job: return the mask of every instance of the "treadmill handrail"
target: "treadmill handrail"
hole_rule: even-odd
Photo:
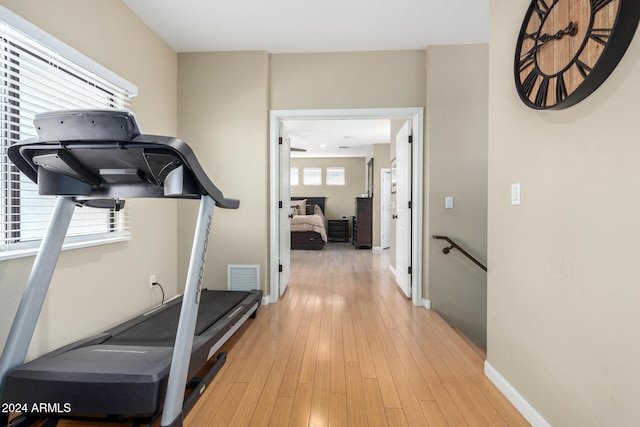
[[[82,199],[105,198],[165,197],[180,198],[199,198],[207,194],[213,198],[217,207],[235,209],[239,207],[239,200],[224,197],[223,193],[213,184],[187,143],[175,137],[139,134],[134,115],[128,112],[87,110],[55,112],[38,115],[35,121],[40,136],[17,143],[8,148],[7,153],[12,162],[28,177],[37,184],[39,173],[47,177],[46,190],[39,183],[41,194],[72,195]],[[155,155],[175,160],[167,176],[167,181],[178,180],[181,190],[183,184],[188,191],[182,193],[167,191],[167,182],[157,180],[154,171],[142,155],[147,158]],[[50,180],[59,176],[80,186],[70,190],[66,186],[64,194],[60,193],[59,187],[51,187]],[[125,117],[132,129],[122,130]],[[121,173],[111,179],[104,177],[109,173]],[[175,169],[182,169],[173,177],[169,177]],[[112,150],[109,156],[98,150]],[[196,189],[189,187],[194,180]],[[115,122],[114,126],[108,127],[111,121]],[[148,175],[155,179],[143,179]],[[98,124],[103,125],[97,130]]]

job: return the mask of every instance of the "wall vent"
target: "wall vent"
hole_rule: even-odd
[[[228,290],[239,291],[248,291],[256,289],[259,289],[259,265],[227,265],[227,286]]]

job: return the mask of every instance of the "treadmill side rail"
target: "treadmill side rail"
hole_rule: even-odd
[[[3,386],[6,376],[12,369],[23,363],[27,353],[48,289],[75,207],[75,200],[70,197],[58,197],[53,213],[34,263],[31,273],[16,314],[0,360],[0,399],[2,395]]]
[[[205,266],[213,213],[215,202],[213,198],[207,195],[202,197],[197,221],[192,250],[187,276],[175,343],[161,422],[161,426],[182,426],[184,393],[188,378],[188,372],[202,284]]]

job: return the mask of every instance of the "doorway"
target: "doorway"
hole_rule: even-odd
[[[280,272],[280,259],[281,255],[280,240],[281,229],[280,225],[279,204],[281,195],[279,179],[282,167],[279,154],[280,125],[284,120],[363,119],[406,119],[411,121],[413,131],[412,156],[412,164],[411,191],[413,208],[411,218],[411,265],[409,282],[411,287],[411,296],[413,304],[419,306],[424,305],[422,298],[422,252],[423,244],[422,240],[423,196],[423,160],[424,108],[414,108],[349,109],[331,110],[270,110],[270,226],[270,241],[269,266],[270,270],[269,303],[276,303],[279,297],[279,289],[286,285],[281,284],[283,278]]]

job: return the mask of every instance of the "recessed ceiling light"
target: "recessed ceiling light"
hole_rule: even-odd
[[[326,148],[326,144],[321,144],[320,147],[322,148]]]

